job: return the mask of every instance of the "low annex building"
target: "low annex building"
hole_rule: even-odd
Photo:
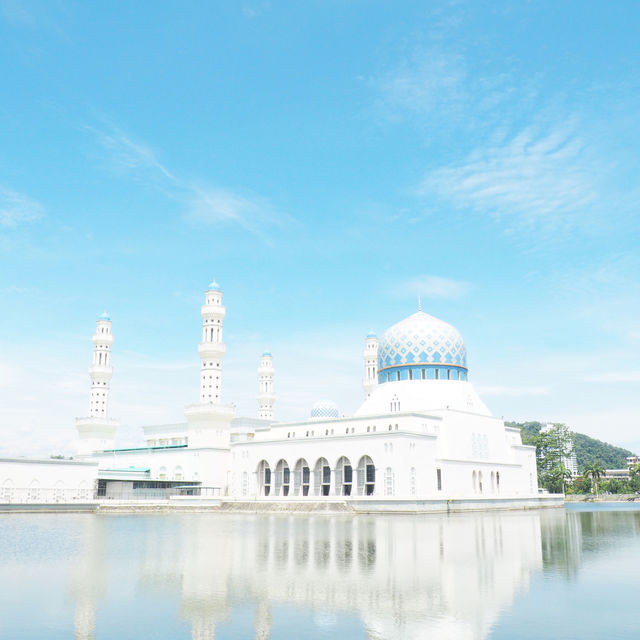
[[[185,407],[185,423],[143,427],[145,444],[137,448],[118,449],[114,446],[118,423],[108,415],[109,385],[112,374],[112,322],[106,313],[98,318],[94,341],[94,358],[90,368],[91,388],[88,417],[78,419],[78,460],[99,464],[97,497],[126,498],[173,487],[185,494],[217,496],[236,501],[251,500],[295,502],[315,500],[374,501],[388,509],[401,504],[448,500],[481,500],[492,504],[516,500],[538,500],[535,448],[522,445],[519,429],[507,428],[502,420],[492,415],[469,381],[466,348],[461,334],[451,325],[420,310],[386,330],[380,340],[372,331],[366,337],[363,355],[365,399],[353,416],[342,416],[334,402],[318,401],[311,410],[310,417],[296,422],[279,422],[274,419],[274,370],[271,352],[261,354],[258,371],[257,417],[236,417],[234,406],[224,403],[222,391],[225,348],[223,328],[226,311],[220,286],[214,281],[208,286],[202,311],[202,332],[198,350],[201,362],[198,403]]]

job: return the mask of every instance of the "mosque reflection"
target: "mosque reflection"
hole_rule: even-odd
[[[193,640],[214,640],[219,623],[231,620],[237,603],[252,603],[254,638],[264,640],[271,636],[272,606],[289,605],[312,613],[356,615],[362,622],[362,637],[373,639],[447,638],[476,639],[486,638],[492,626],[518,595],[527,592],[532,575],[549,569],[570,577],[580,568],[586,536],[599,535],[607,528],[607,514],[553,510],[545,512],[513,512],[418,516],[344,516],[196,514],[160,517],[134,516],[146,526],[135,528],[143,538],[134,544],[130,557],[139,558],[135,566],[137,584],[144,591],[166,591],[180,600],[179,615],[190,624]],[[105,595],[107,531],[117,516],[98,516],[86,521],[85,552],[71,576],[71,590],[76,602],[76,640],[88,640],[94,638],[96,611]],[[630,514],[632,532],[640,533],[640,513]],[[619,525],[610,527],[611,534],[621,530]]]

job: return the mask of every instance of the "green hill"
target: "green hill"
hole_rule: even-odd
[[[634,454],[632,452],[580,433],[572,432],[574,451],[576,455],[579,473],[588,465],[594,462],[599,462],[605,469],[615,469],[626,468],[626,457]],[[504,422],[507,426],[520,428],[523,442],[530,445],[532,437],[538,433],[545,424],[537,422],[526,422],[522,423]]]

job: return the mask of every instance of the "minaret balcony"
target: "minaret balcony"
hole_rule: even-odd
[[[224,319],[226,315],[226,311],[225,307],[216,305],[205,305],[201,307],[201,314],[203,318],[212,319],[210,318],[220,319]]]
[[[212,358],[223,357],[226,352],[226,346],[224,343],[206,342],[201,342],[198,346],[198,353],[201,358]]]
[[[93,379],[103,381],[109,381],[113,374],[113,370],[111,366],[97,365],[92,365],[89,369],[90,377]]]

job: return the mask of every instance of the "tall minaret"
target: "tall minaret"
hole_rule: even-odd
[[[262,354],[260,366],[258,370],[259,378],[259,391],[257,397],[259,408],[259,418],[269,420],[273,420],[273,405],[275,401],[275,396],[273,390],[273,385],[274,371],[272,354],[266,351]]]
[[[205,294],[205,303],[201,309],[202,321],[202,339],[198,346],[198,351],[201,361],[201,371],[199,388],[199,403],[185,407],[185,413],[188,423],[188,447],[195,449],[199,448],[216,449],[219,454],[214,464],[208,464],[206,468],[202,467],[199,473],[204,485],[221,487],[225,492],[228,485],[228,459],[230,448],[230,425],[235,413],[235,406],[222,404],[222,366],[226,349],[223,339],[223,321],[227,312],[222,304],[222,291],[219,284],[213,280]]]
[[[222,304],[222,292],[219,284],[214,280],[209,286],[206,292],[205,304],[201,310],[203,321],[203,327],[202,340],[199,345],[198,350],[201,360],[200,403],[218,404],[221,400],[222,382],[222,365],[226,349],[223,339],[223,321],[227,311]]]
[[[363,380],[363,387],[367,398],[369,398],[373,390],[378,383],[378,340],[376,334],[371,330],[366,338],[365,349],[363,353],[365,372]]]
[[[115,435],[118,423],[108,418],[109,385],[113,372],[111,364],[111,354],[113,342],[113,336],[111,332],[111,321],[108,313],[102,312],[97,321],[96,331],[93,336],[94,352],[93,361],[89,369],[91,381],[91,388],[89,406],[89,417],[76,419],[76,426],[79,434],[78,453],[83,454],[89,454],[95,451],[113,448]]]

